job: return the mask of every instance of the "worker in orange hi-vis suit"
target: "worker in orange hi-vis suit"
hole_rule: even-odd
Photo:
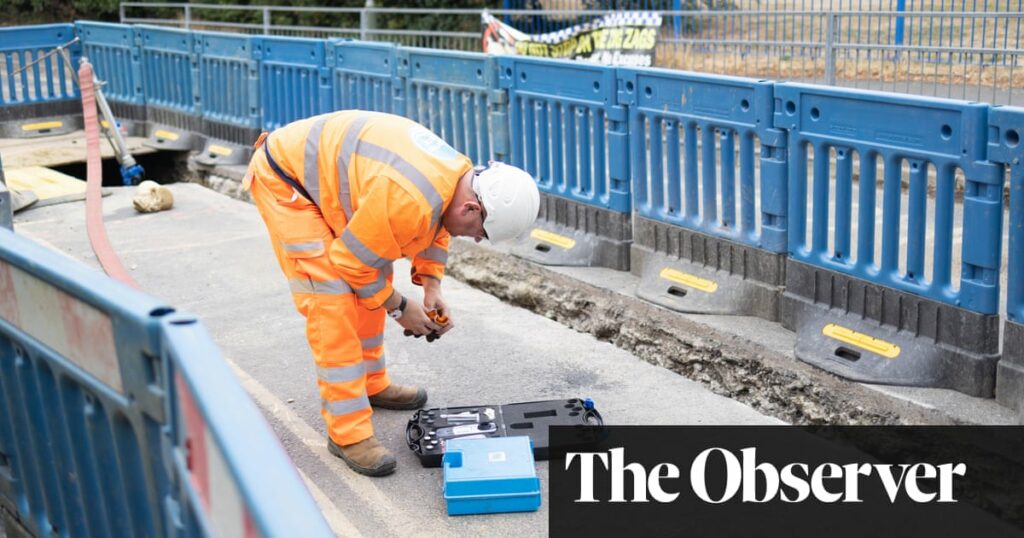
[[[385,312],[407,330],[419,335],[448,332],[454,325],[437,326],[426,314],[434,308],[451,320],[451,314],[441,295],[440,282],[444,272],[450,235],[497,241],[510,239],[524,232],[537,218],[540,198],[534,179],[520,168],[492,161],[487,168],[474,168],[471,161],[421,125],[396,115],[358,111],[342,111],[300,120],[260,136],[244,182],[264,219],[278,260],[290,286],[296,307],[307,320],[307,336],[316,364],[323,416],[328,427],[328,449],[358,472],[373,476],[390,474],[396,465],[393,455],[374,437],[371,406],[392,409],[416,409],[426,404],[426,390],[392,383],[386,370],[383,343]],[[423,302],[407,299],[392,289],[392,261],[402,257],[412,257],[412,282],[423,286]]]

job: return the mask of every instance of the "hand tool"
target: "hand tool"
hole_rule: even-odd
[[[448,324],[449,320],[447,317],[442,315],[435,309],[427,312],[427,316],[431,319],[431,321],[443,327]],[[425,336],[428,343],[432,342],[440,338],[441,335],[436,332],[438,331],[433,331]],[[414,334],[410,329],[405,329],[402,333],[406,336],[413,336],[417,338],[423,335]]]
[[[479,413],[469,412],[470,411],[453,414],[444,414],[438,416],[450,422],[478,422],[493,421],[496,415],[494,409],[490,408],[486,408],[483,412]],[[485,416],[487,420],[483,420]]]

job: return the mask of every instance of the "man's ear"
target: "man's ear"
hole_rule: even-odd
[[[474,201],[466,201],[463,205],[463,209],[462,214],[464,215],[470,212],[478,212],[482,210],[480,204]]]

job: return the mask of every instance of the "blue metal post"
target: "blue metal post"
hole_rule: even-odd
[[[897,16],[894,40],[894,45],[903,45],[904,37],[904,25],[905,21],[903,16]],[[906,11],[906,0],[897,0],[896,11],[901,12],[901,13]]]
[[[678,13],[673,16],[673,22],[674,32],[676,39],[680,38],[682,30],[681,17]],[[681,0],[672,0],[672,9],[677,12],[682,10],[682,4]]]

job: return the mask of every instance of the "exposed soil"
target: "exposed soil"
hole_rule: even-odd
[[[928,424],[947,423],[948,419],[839,378],[789,357],[759,347],[756,343],[707,327],[652,304],[584,283],[523,260],[463,241],[453,241],[448,268],[451,276],[513,304],[615,345],[650,363],[664,367],[700,383],[714,392],[747,404],[763,413],[793,424]]]

